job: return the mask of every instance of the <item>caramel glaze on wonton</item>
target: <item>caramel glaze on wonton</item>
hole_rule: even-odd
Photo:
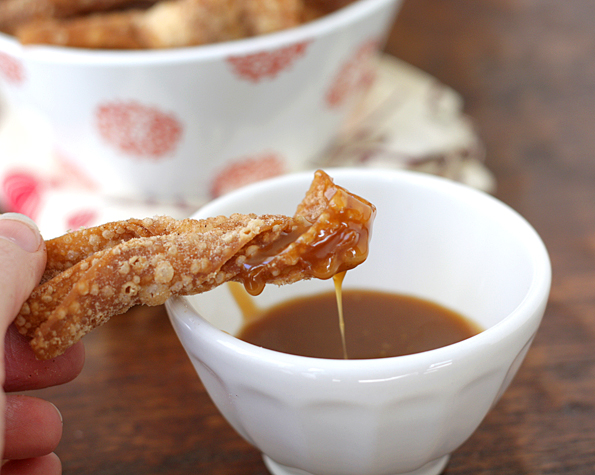
[[[214,288],[227,281],[241,282],[251,294],[256,295],[269,283],[280,285],[311,278],[329,278],[338,273],[354,268],[366,259],[371,228],[376,209],[372,204],[336,185],[324,171],[317,171],[309,190],[293,217],[278,215],[235,214],[198,220],[191,219],[177,220],[167,217],[121,221],[72,232],[47,242],[48,261],[42,281],[25,303],[15,321],[20,333],[31,338],[31,346],[39,359],[48,359],[58,356],[91,330],[136,305],[160,305],[172,296],[197,294]]]

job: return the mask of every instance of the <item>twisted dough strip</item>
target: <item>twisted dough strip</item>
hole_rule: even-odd
[[[171,48],[215,43],[268,33],[296,26],[300,23],[303,5],[301,0],[171,0],[159,2],[145,10],[135,9],[70,18],[49,18],[28,22],[16,28],[15,33],[22,44],[50,44],[86,48],[119,49]]]
[[[0,0],[0,31],[12,34],[20,26],[33,20],[53,18],[65,18],[92,12],[104,11],[112,9],[125,7],[139,3],[137,0],[87,0],[83,1],[79,0]],[[158,0],[143,0],[143,3],[150,4]]]
[[[94,328],[104,323],[112,316],[123,313],[136,304],[159,305],[172,296],[202,293],[230,280],[243,283],[251,293],[258,294],[266,283],[285,284],[313,277],[328,278],[337,273],[354,267],[365,261],[370,228],[375,212],[373,205],[335,185],[325,172],[318,171],[307,194],[293,217],[278,215],[235,215],[201,220],[186,219],[179,221],[166,217],[118,222],[74,232],[47,242],[48,262],[41,285],[35,289],[15,320],[19,332],[31,338],[31,346],[39,359],[50,359],[60,354]]]

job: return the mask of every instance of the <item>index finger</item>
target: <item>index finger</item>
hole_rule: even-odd
[[[20,334],[12,324],[8,330],[4,341],[5,349],[5,368],[6,373],[4,385],[4,391],[10,392],[40,389],[65,383],[75,378],[80,372],[84,364],[84,347],[80,342],[67,350],[64,354],[54,359],[41,361],[36,358],[30,346],[27,338]]]

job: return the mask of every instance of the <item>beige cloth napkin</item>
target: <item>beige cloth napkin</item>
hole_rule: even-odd
[[[339,138],[326,155],[317,160],[316,166],[353,166],[407,169],[430,173],[456,180],[488,192],[494,191],[495,183],[491,173],[484,165],[485,153],[483,144],[476,132],[471,119],[464,114],[462,97],[452,89],[442,84],[433,77],[396,58],[384,55],[380,58],[374,85],[346,125]]]

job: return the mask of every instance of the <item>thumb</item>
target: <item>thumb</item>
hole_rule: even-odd
[[[0,214],[0,329],[2,341],[6,330],[35,286],[39,283],[45,267],[46,261],[45,244],[35,223],[24,215],[13,213]]]

